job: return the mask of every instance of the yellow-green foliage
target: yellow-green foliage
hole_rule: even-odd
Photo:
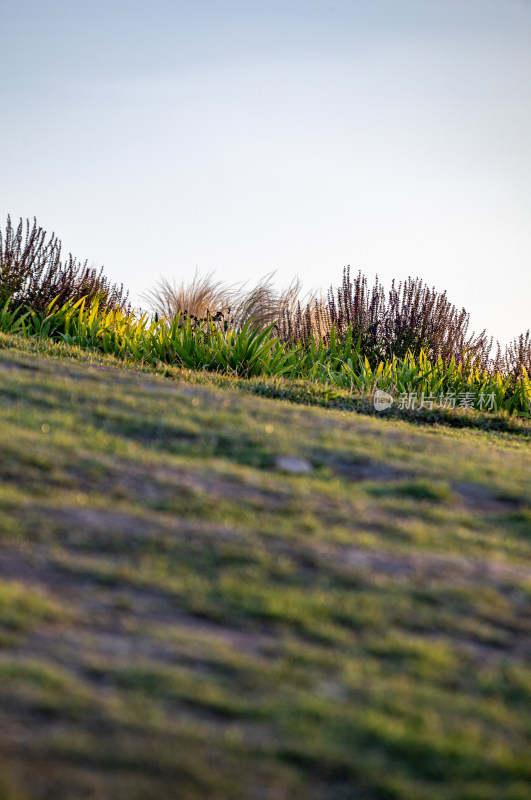
[[[457,404],[465,393],[475,396],[472,405],[481,410],[498,410],[526,415],[531,411],[531,383],[524,366],[518,376],[481,369],[466,351],[458,358],[430,360],[423,349],[416,358],[410,351],[403,359],[394,356],[386,361],[370,360],[363,354],[361,336],[354,341],[351,328],[340,338],[332,325],[329,343],[310,337],[306,343],[283,342],[273,334],[274,325],[260,330],[250,321],[240,328],[232,327],[211,316],[198,320],[179,314],[172,319],[149,319],[146,314],[140,316],[120,310],[101,311],[97,302],[89,305],[82,299],[75,303],[69,302],[59,307],[53,301],[43,313],[10,308],[7,302],[0,314],[0,330],[29,336],[48,337],[85,348],[91,348],[122,358],[131,358],[148,365],[174,365],[196,370],[206,370],[250,377],[262,375],[309,379],[346,388],[357,394],[370,394],[379,389],[389,392],[395,397],[415,395],[419,403],[441,402],[444,396],[453,395]]]

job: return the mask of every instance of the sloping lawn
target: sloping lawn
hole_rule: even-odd
[[[523,425],[514,433],[424,425],[325,408],[309,407],[111,365],[112,361],[45,357],[2,338],[0,352],[0,799],[27,800],[94,798],[98,800],[318,800],[527,800],[531,795],[531,669],[531,431]]]

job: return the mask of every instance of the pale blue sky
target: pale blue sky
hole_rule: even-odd
[[[296,273],[308,289],[340,284],[344,264],[384,283],[417,275],[471,313],[471,329],[486,330],[503,344],[531,326],[531,2],[525,0],[61,0],[0,0],[1,152],[0,219],[36,216],[40,225],[60,236],[66,252],[106,267],[106,275],[130,288],[134,302],[162,276],[179,281],[212,270],[224,281],[254,280],[276,269],[278,283],[286,285]]]

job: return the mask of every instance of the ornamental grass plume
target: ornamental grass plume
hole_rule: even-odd
[[[245,283],[240,287],[233,301],[231,317],[236,326],[240,329],[250,322],[261,330],[272,325],[275,327],[274,333],[276,334],[284,316],[291,314],[300,292],[300,281],[296,277],[286,289],[282,290],[275,289],[272,284],[275,273],[270,273],[258,281],[254,287],[245,290]]]
[[[220,281],[214,281],[212,271],[201,278],[196,270],[191,283],[182,282],[179,286],[162,277],[152,290],[144,294],[144,298],[149,302],[154,312],[159,316],[171,320],[179,316],[188,316],[198,318],[204,318],[209,314],[213,315],[219,312],[225,314],[229,311],[232,295],[232,290]]]
[[[164,278],[160,279],[154,289],[144,295],[154,312],[160,317],[172,320],[180,316],[184,319],[201,320],[219,318],[228,320],[230,327],[240,330],[249,323],[261,330],[272,325],[279,326],[283,317],[291,314],[300,290],[300,283],[296,278],[286,290],[276,290],[272,284],[274,273],[269,274],[262,278],[251,288],[246,288],[246,282],[234,285],[227,285],[213,278],[213,271],[201,278],[196,271],[190,283],[183,282],[178,286]]]

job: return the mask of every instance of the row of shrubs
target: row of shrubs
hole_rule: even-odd
[[[469,313],[451,304],[446,295],[428,287],[419,279],[410,278],[396,286],[394,280],[387,294],[377,279],[371,289],[361,271],[352,279],[349,267],[344,267],[342,285],[323,294],[302,298],[298,280],[282,291],[274,289],[271,274],[249,289],[246,285],[229,286],[215,280],[211,273],[178,287],[163,278],[145,297],[156,320],[164,318],[170,322],[177,319],[182,326],[187,321],[193,326],[211,324],[218,330],[241,331],[246,325],[261,330],[269,328],[268,336],[277,338],[283,344],[307,349],[319,342],[326,351],[333,337],[336,343],[348,339],[358,344],[359,353],[373,369],[394,359],[419,358],[422,353],[432,363],[468,362],[492,375],[499,373],[516,379],[524,374],[531,374],[531,332],[522,333],[502,351],[498,342],[494,356],[492,339],[484,332],[468,335]],[[87,307],[97,302],[100,313],[120,311],[127,316],[132,311],[124,286],[110,283],[103,272],[73,258],[61,259],[61,243],[53,233],[49,236],[37,223],[20,220],[15,229],[8,216],[5,232],[0,231],[0,308],[7,303],[22,314],[29,310],[43,315],[54,299],[57,308],[86,298]]]

